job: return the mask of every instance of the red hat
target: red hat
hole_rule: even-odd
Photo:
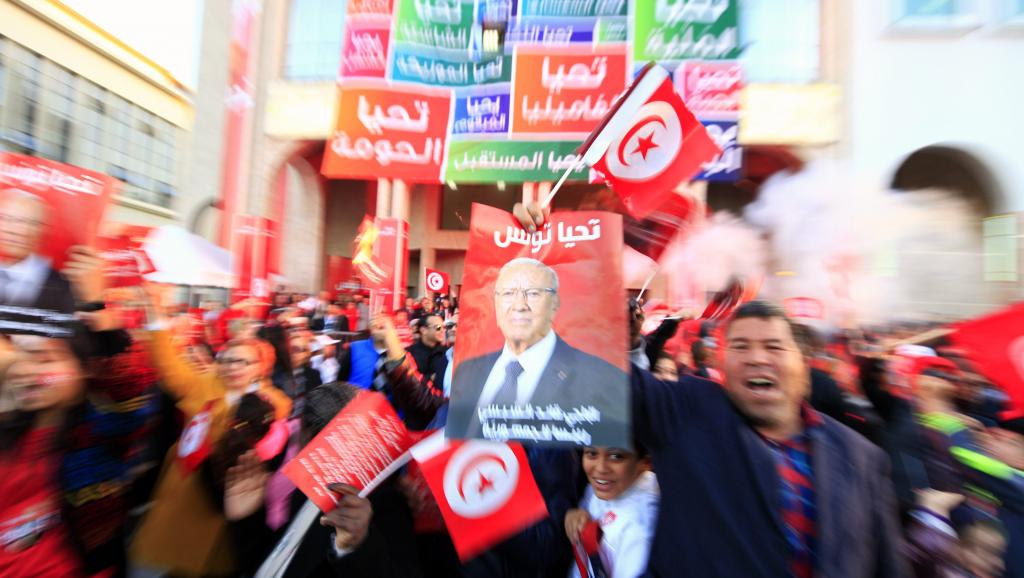
[[[913,363],[912,376],[917,377],[929,370],[934,370],[945,373],[957,378],[961,377],[961,370],[954,362],[948,359],[936,356],[924,356],[913,359]]]

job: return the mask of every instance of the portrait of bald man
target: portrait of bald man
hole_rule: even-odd
[[[561,302],[558,275],[552,268],[535,259],[517,258],[506,263],[499,272],[493,291],[493,305],[498,328],[505,338],[502,349],[465,360],[455,368],[446,434],[455,438],[483,438],[478,409],[529,405],[546,411],[552,405],[557,405],[566,413],[580,407],[592,406],[600,412],[600,424],[579,424],[593,435],[590,445],[619,445],[626,443],[628,418],[628,379],[626,373],[602,359],[574,347],[562,339],[554,329],[553,322]],[[527,420],[499,420],[494,423],[540,423]],[[567,427],[564,422],[550,421],[552,425]]]
[[[66,313],[75,312],[75,302],[69,283],[59,272],[52,268],[50,260],[40,254],[42,238],[48,224],[49,208],[41,197],[17,188],[0,189],[0,305],[35,308]]]

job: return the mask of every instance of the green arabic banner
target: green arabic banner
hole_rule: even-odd
[[[635,0],[633,16],[633,45],[634,63],[653,61],[672,63],[690,59],[716,60],[737,58],[739,54],[738,13],[738,0]]]
[[[575,160],[575,151],[581,143],[576,141],[451,141],[450,145],[445,179],[456,182],[483,183],[500,181],[518,182],[557,181]],[[577,169],[572,176],[576,180],[587,180],[588,168],[584,166]]]

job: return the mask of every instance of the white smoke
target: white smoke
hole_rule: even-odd
[[[822,300],[831,323],[867,322],[906,318],[946,318],[972,315],[991,307],[990,292],[983,280],[980,220],[962,199],[943,191],[890,191],[858,180],[846,166],[833,162],[815,162],[797,174],[783,173],[770,178],[763,186],[756,201],[745,209],[745,220],[763,231],[769,244],[770,264],[762,295],[777,302],[789,297],[809,297]]]
[[[724,289],[734,277],[743,281],[758,280],[764,275],[767,246],[759,231],[728,212],[718,212],[706,221],[697,225],[684,237],[680,236],[668,247],[661,259],[662,271],[672,279],[673,295],[671,301],[681,304],[703,305],[706,294]]]

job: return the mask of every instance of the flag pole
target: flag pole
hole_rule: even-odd
[[[573,172],[577,169],[582,159],[582,155],[576,155],[573,162],[556,183],[541,203],[541,208],[543,209],[548,207],[555,195],[570,175]]]
[[[651,282],[658,272],[660,267],[656,264],[647,277],[638,295],[637,301],[640,302],[646,290]]]

